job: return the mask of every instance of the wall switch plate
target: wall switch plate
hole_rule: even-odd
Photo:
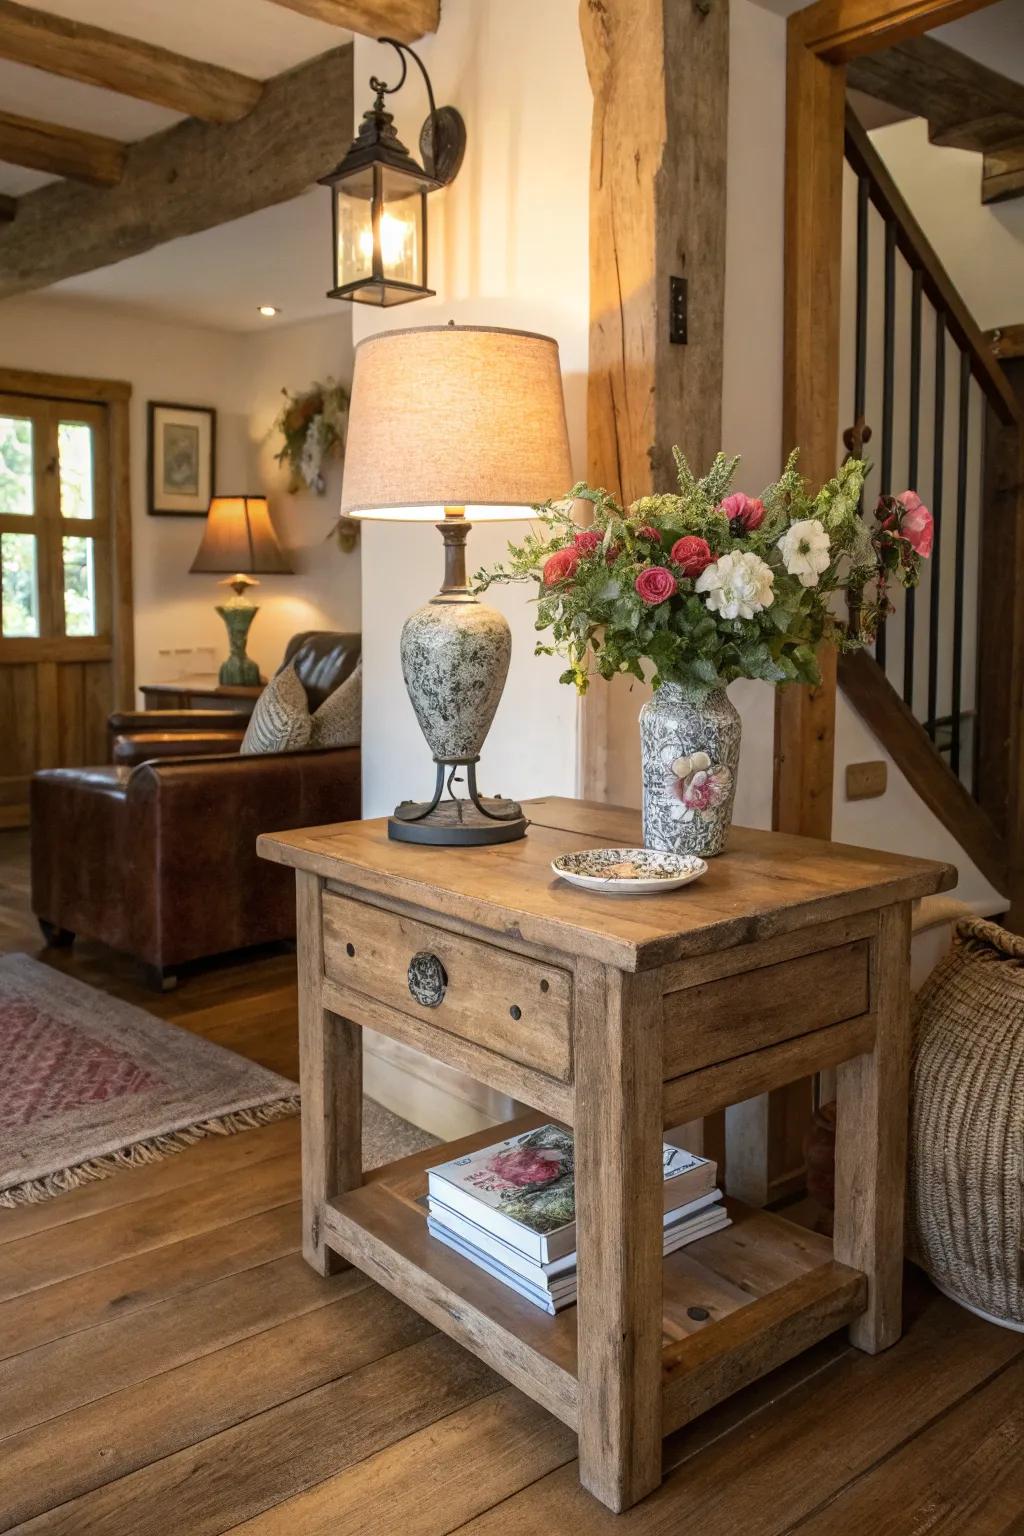
[[[846,799],[852,801],[873,798],[883,795],[887,787],[887,764],[883,761],[871,761],[848,764],[846,770]]]
[[[669,339],[671,344],[686,345],[688,337],[688,308],[687,279],[672,275],[670,282]]]

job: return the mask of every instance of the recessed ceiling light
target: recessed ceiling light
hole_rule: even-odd
[[[269,304],[262,304],[258,307],[258,311],[263,317],[270,318],[277,316],[280,312],[277,306]]]

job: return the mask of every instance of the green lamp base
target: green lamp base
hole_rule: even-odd
[[[229,686],[250,686],[260,684],[259,665],[246,655],[246,638],[259,607],[247,603],[229,602],[224,605],[218,605],[216,610],[224,620],[228,632],[229,655],[219,668],[219,684]]]

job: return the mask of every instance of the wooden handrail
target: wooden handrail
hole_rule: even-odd
[[[993,353],[991,343],[972,317],[865,131],[851,109],[847,106],[845,132],[846,158],[855,172],[868,181],[871,200],[883,218],[895,228],[897,245],[911,268],[921,272],[924,291],[936,309],[944,315],[950,336],[969,357],[971,372],[1001,421],[1008,425],[1024,426],[1015,394]]]

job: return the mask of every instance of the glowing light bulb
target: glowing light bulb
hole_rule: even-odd
[[[410,225],[386,212],[382,216],[380,222],[381,253],[384,266],[390,269],[402,263],[406,258],[406,249],[410,233]],[[360,255],[367,264],[371,260],[373,246],[371,229],[364,229],[359,236]]]
[[[262,304],[258,306],[258,311],[260,315],[267,318],[271,318],[277,316],[280,311],[276,306],[269,304]]]

